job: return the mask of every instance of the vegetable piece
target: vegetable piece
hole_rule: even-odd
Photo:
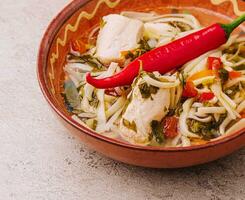
[[[199,97],[199,101],[201,102],[205,102],[210,100],[214,98],[215,94],[214,96],[214,93],[210,92],[206,92],[202,93]]]
[[[71,80],[66,80],[64,83],[64,92],[65,96],[64,94],[66,104],[70,111],[72,111],[74,109],[79,109],[80,104],[80,100],[78,92],[74,84]]]
[[[177,128],[178,122],[178,118],[174,117],[166,117],[164,121],[164,134],[166,138],[173,138],[177,136],[178,135]]]
[[[71,44],[71,47],[73,51],[77,51],[77,52],[81,53],[81,54],[86,52],[87,48],[86,48],[87,46],[83,41],[78,39],[79,40],[72,40],[70,44]]]
[[[208,69],[211,70],[220,70],[218,69],[222,68],[222,63],[220,58],[216,57],[208,57],[208,61],[207,59],[208,65]]]
[[[151,97],[152,94],[156,94],[159,89],[160,88],[154,87],[156,86],[149,85],[145,82],[143,83],[142,83],[138,85],[142,98],[146,99],[150,97]]]
[[[203,139],[205,140],[209,140],[215,138],[219,136],[218,132],[218,128],[221,123],[221,119],[219,122],[215,122],[214,120],[208,123],[203,123],[192,119],[188,119],[187,122],[188,126],[190,130],[198,135]]]
[[[160,143],[159,144],[163,143],[165,138],[164,139],[163,130],[163,126],[159,121],[155,120],[154,119],[151,123],[152,133],[156,140],[156,142]]]
[[[241,75],[241,72],[234,71],[230,71],[229,74],[229,78],[232,79],[238,78],[241,77],[242,73]]]
[[[228,80],[229,76],[229,72],[226,70],[222,68],[223,69],[221,69],[218,71],[220,79],[221,79],[222,83],[226,82]]]
[[[195,80],[203,78],[209,76],[214,76],[216,75],[216,71],[214,70],[203,70],[201,71],[200,71],[194,74],[189,77],[188,77],[186,81],[188,82],[195,81]]]
[[[187,98],[192,97],[196,97],[198,95],[198,91],[196,90],[193,82],[186,82],[186,84],[183,91],[182,96]]]
[[[150,51],[139,57],[131,63],[120,72],[110,77],[101,79],[92,78],[91,74],[87,74],[87,82],[95,87],[100,88],[108,88],[127,85],[131,84],[140,71],[140,60],[143,64],[143,70],[149,72],[158,71],[163,74],[172,70],[180,67],[187,62],[197,57],[210,50],[215,49],[226,42],[229,36],[233,30],[245,20],[245,14],[238,18],[232,23],[227,25],[215,24],[196,32],[174,41],[166,45],[157,48]]]
[[[104,67],[100,61],[92,56],[88,54],[83,55],[79,56],[75,55],[70,53],[71,54],[68,54],[67,58],[69,62],[73,62],[78,63],[87,64],[95,69],[99,70],[103,70],[104,68]]]
[[[138,57],[151,50],[151,48],[145,39],[141,39],[139,42],[139,46],[138,48],[133,50],[123,51],[120,52],[121,56],[122,56],[126,59],[130,59],[132,61]]]

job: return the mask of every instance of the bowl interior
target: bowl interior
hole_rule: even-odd
[[[49,27],[45,35],[40,48],[39,65],[38,73],[42,89],[47,99],[54,109],[64,118],[69,122],[77,123],[71,119],[70,114],[65,107],[61,93],[63,89],[64,74],[63,67],[66,59],[66,55],[69,51],[70,46],[69,45],[72,39],[80,38],[86,41],[90,32],[94,27],[98,26],[102,17],[111,13],[119,13],[122,11],[141,11],[148,12],[153,11],[160,14],[175,13],[190,13],[197,17],[203,26],[207,26],[215,22],[227,23],[237,16],[241,14],[236,8],[237,5],[241,10],[245,10],[245,5],[241,1],[226,1],[224,2],[216,0],[209,0],[205,1],[201,0],[195,0],[191,1],[187,0],[167,0],[165,1],[159,0],[82,0],[75,0],[62,11],[52,23]],[[77,124],[77,127],[86,132],[91,133],[91,131],[82,126]]]

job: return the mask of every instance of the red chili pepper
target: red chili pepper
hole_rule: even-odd
[[[220,58],[216,57],[208,57],[208,69],[213,70],[220,70],[218,69],[222,68],[222,63]]]
[[[241,72],[234,71],[230,71],[229,74],[229,78],[232,79],[238,78],[241,77]]]
[[[215,95],[211,92],[206,92],[202,93],[199,97],[199,101],[202,102],[208,101],[214,98]]]
[[[196,90],[193,82],[191,80],[190,82],[186,82],[186,84],[183,91],[182,96],[185,97],[189,98],[192,97],[196,97],[198,95],[198,91]]]
[[[97,88],[110,88],[119,86],[128,85],[132,83],[134,79],[138,75],[140,68],[140,61],[142,62],[144,71],[149,72],[157,71],[163,74],[172,70],[180,67],[187,62],[209,51],[217,48],[226,42],[229,36],[233,30],[245,20],[245,15],[243,15],[236,19],[233,23],[226,25],[219,24],[215,24],[196,32],[174,41],[168,44],[154,49],[144,54],[136,59],[120,72],[110,77],[105,78],[101,79],[97,79],[91,76],[91,74],[87,74],[87,82]]]
[[[177,128],[178,122],[178,118],[174,117],[166,117],[164,121],[164,134],[166,138],[173,138],[177,136],[178,135]]]

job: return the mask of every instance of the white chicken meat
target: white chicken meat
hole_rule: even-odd
[[[151,95],[151,98],[144,99],[142,96],[138,86],[140,82],[142,84],[142,79],[138,81],[136,86],[133,90],[132,99],[125,111],[120,122],[120,133],[122,138],[131,143],[141,145],[146,145],[150,143],[149,137],[152,132],[151,126],[151,122],[154,120],[160,121],[164,118],[168,111],[170,104],[170,94],[169,89],[158,89],[157,93]],[[136,130],[131,129],[125,125],[123,120],[127,120],[130,123],[134,123],[136,126]]]
[[[96,57],[102,62],[106,64],[112,62],[120,62],[120,51],[126,51],[131,50],[137,48],[139,42],[142,37],[144,28],[143,22],[139,20],[135,19],[131,19],[117,14],[111,14],[103,17],[103,26],[100,30],[97,41],[96,48]]]

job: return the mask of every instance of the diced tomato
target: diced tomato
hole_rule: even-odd
[[[241,77],[241,72],[235,71],[230,71],[229,74],[229,78],[232,79],[238,78]]]
[[[208,101],[214,98],[215,95],[211,92],[206,92],[202,93],[199,97],[199,101],[202,102]]]
[[[245,110],[244,110],[240,113],[241,117],[241,118],[245,118]]]
[[[193,82],[191,80],[190,82],[186,82],[186,84],[183,91],[182,96],[185,97],[189,98],[190,97],[196,97],[198,95],[198,91],[196,90]]]
[[[71,46],[72,50],[77,51],[81,53],[82,53],[86,52],[87,48],[86,49],[86,44],[81,40],[77,39],[79,40],[75,40],[71,41]]]
[[[166,138],[173,138],[177,136],[178,135],[177,128],[178,122],[178,118],[174,117],[166,117],[164,121],[164,134]]]
[[[208,62],[207,60],[208,64],[208,69],[211,70],[220,70],[218,69],[222,68],[222,63],[220,58],[218,57],[208,57]]]

